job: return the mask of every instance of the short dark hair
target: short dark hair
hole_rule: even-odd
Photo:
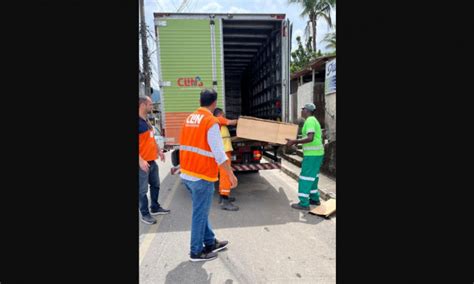
[[[149,98],[150,97],[145,96],[141,96],[140,94],[139,99],[139,105],[140,105],[147,102]]]
[[[215,90],[205,89],[201,91],[200,96],[200,105],[201,107],[205,107],[209,106],[214,102],[217,100],[217,93]]]
[[[222,113],[223,113],[223,110],[221,108],[217,108],[215,109],[213,114],[215,115],[213,116],[217,116]]]

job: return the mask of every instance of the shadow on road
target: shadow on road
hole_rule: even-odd
[[[235,204],[241,208],[237,212],[223,211],[218,203],[219,198],[217,189],[215,190],[213,203],[210,214],[210,219],[211,225],[214,229],[257,226],[263,226],[266,231],[271,231],[266,226],[285,224],[292,222],[302,222],[310,224],[317,224],[325,220],[321,217],[309,214],[305,211],[301,211],[290,208],[290,204],[299,200],[295,199],[290,200],[283,189],[286,183],[279,179],[278,175],[269,175],[263,176],[258,173],[251,174],[239,174],[239,186],[232,191],[232,196],[236,198]],[[165,216],[160,227],[159,232],[166,232],[189,231],[191,227],[192,205],[190,195],[182,183],[177,188],[173,199],[170,205],[171,214]],[[299,216],[303,213],[302,217]]]
[[[166,275],[165,284],[186,283],[192,284],[197,283],[199,284],[204,283],[211,283],[212,273],[208,275],[207,271],[202,267],[205,262],[199,262],[195,263],[188,261],[184,261]]]

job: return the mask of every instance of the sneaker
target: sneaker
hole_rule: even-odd
[[[223,203],[221,206],[221,209],[231,211],[238,211],[239,209],[239,207],[235,205],[231,202],[229,200],[225,200],[224,198]]]
[[[295,209],[302,210],[308,210],[311,208],[308,206],[302,206],[298,203],[294,203],[296,204],[292,204],[291,207]]]
[[[319,200],[318,201],[310,200],[310,204],[313,205],[317,205],[317,206],[321,205],[321,204]]]
[[[191,253],[190,256],[189,260],[192,262],[207,261],[216,259],[218,255],[214,252],[211,252],[207,253],[203,252],[199,255],[195,255]]]
[[[147,215],[145,216],[141,216],[140,220],[144,223],[150,225],[155,224],[157,223],[156,219],[150,216],[151,215]]]
[[[215,242],[213,245],[209,246],[205,246],[203,250],[204,253],[217,252],[222,250],[226,248],[228,244],[228,241],[219,241],[216,239],[215,238]]]
[[[170,212],[170,210],[165,209],[161,207],[160,207],[156,210],[152,210],[151,208],[150,213],[152,215],[162,215],[169,214]]]

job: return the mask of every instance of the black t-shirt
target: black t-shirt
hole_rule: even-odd
[[[140,117],[139,116],[138,126],[139,130],[139,134],[141,134],[151,129],[152,129],[147,122],[147,121]]]

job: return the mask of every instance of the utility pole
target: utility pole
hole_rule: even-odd
[[[140,30],[140,34],[142,46],[142,59],[143,67],[142,69],[144,77],[145,89],[145,95],[150,96],[151,96],[151,90],[150,79],[151,75],[150,66],[150,61],[148,52],[147,39],[146,24],[145,17],[144,4],[144,0],[139,0],[140,12],[140,23],[141,21]]]

